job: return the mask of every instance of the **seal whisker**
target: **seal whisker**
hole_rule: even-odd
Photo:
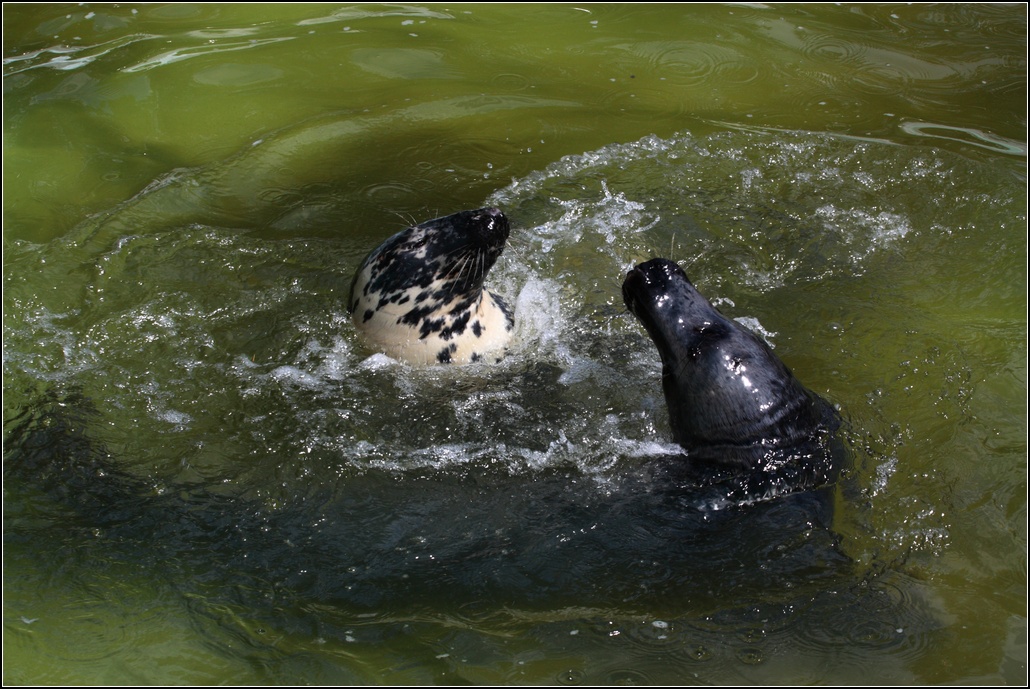
[[[521,262],[524,262],[521,255],[520,250],[515,247],[514,244],[508,244],[507,250],[510,254]]]
[[[398,218],[399,218],[402,224],[401,226],[405,228],[409,228],[414,226],[417,224],[414,217],[407,213],[402,213],[397,211],[393,211],[393,214]]]
[[[463,251],[454,253],[454,267],[449,271],[448,276],[453,280],[450,287],[450,293],[453,297],[453,292],[459,287],[464,291],[470,289],[476,280],[476,262],[480,258],[479,254],[470,248],[465,248]]]
[[[473,279],[478,281],[485,277],[485,258],[482,254],[478,254],[475,258],[473,268]]]
[[[469,286],[471,281],[468,275],[467,267],[472,259],[466,258],[463,263],[461,269],[455,273],[447,287],[446,294],[448,301],[454,301],[458,295],[465,294],[470,291]]]

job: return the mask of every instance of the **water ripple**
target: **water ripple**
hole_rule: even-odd
[[[5,58],[3,62],[7,76],[37,68],[47,68],[63,71],[74,70],[89,64],[117,50],[142,41],[158,39],[159,36],[148,34],[132,34],[109,41],[97,44],[81,46],[70,46],[62,45],[52,46]]]
[[[994,152],[1023,157],[1027,157],[1027,144],[974,128],[953,126],[935,123],[910,121],[902,123],[900,127],[904,132],[916,136],[943,139],[976,146]]]
[[[301,20],[297,22],[297,26],[305,26],[382,17],[416,17],[428,19],[454,19],[453,15],[446,12],[436,11],[430,8],[411,5],[400,5],[383,8],[379,8],[374,6],[362,5],[333,10],[329,15]]]
[[[214,45],[186,47],[168,51],[131,66],[123,68],[122,72],[131,73],[140,72],[178,62],[195,57],[219,53],[244,50],[280,42],[292,40],[294,37],[276,37],[278,38],[254,39],[242,42],[224,43]]]
[[[656,74],[676,84],[685,86],[715,83],[743,84],[751,82],[759,76],[759,70],[744,55],[730,47],[716,44],[674,43],[664,42],[634,45],[625,49],[647,61],[649,67]]]
[[[821,60],[830,60],[842,64],[855,64],[861,61],[863,57],[863,49],[851,41],[840,37],[822,34],[818,34],[809,37],[804,40],[801,50],[806,57]]]

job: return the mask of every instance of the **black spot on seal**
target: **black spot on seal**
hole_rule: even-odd
[[[503,299],[484,288],[486,275],[501,254],[510,231],[508,220],[497,207],[460,212],[413,226],[389,238],[364,260],[352,283],[349,307],[355,326],[370,345],[394,358],[417,364],[446,363],[465,363],[502,357],[514,326],[512,310]]]
[[[728,499],[746,502],[827,484],[836,478],[846,454],[835,434],[841,424],[839,415],[830,404],[805,388],[763,340],[734,321],[725,317],[694,287],[680,267],[667,259],[653,259],[630,270],[622,286],[625,304],[646,329],[658,350],[663,364],[662,383],[675,442],[685,449],[690,465],[699,470],[712,469],[711,482],[733,476],[734,488]]]

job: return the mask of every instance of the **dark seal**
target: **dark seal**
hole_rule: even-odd
[[[352,284],[349,308],[354,325],[369,344],[393,358],[416,364],[463,363],[501,359],[510,338],[514,323],[512,310],[503,299],[484,288],[484,279],[502,252],[510,230],[507,218],[497,207],[460,212],[413,226],[394,235],[369,254],[360,267]]]
[[[707,481],[719,481],[731,476],[734,487],[726,497],[727,501],[748,502],[831,483],[839,472],[845,452],[835,435],[841,424],[839,415],[831,405],[804,387],[762,339],[718,311],[692,284],[679,266],[667,259],[653,259],[630,270],[622,286],[625,304],[645,328],[658,349],[662,363],[662,383],[675,442],[684,448],[692,466],[712,470]]]

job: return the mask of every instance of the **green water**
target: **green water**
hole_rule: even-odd
[[[11,683],[1026,683],[1026,5],[973,5],[173,5],[4,5],[4,681]],[[761,330],[804,383],[842,409],[855,466],[836,493],[833,527],[780,534],[777,509],[747,512],[725,533],[690,523],[640,491],[645,458],[672,458],[655,350],[621,305],[620,283],[628,267],[655,254],[675,258],[723,311]],[[488,281],[517,307],[512,353],[499,367],[417,370],[373,356],[359,344],[344,307],[351,274],[367,251],[407,223],[487,204],[499,205],[513,222],[509,247]]]

